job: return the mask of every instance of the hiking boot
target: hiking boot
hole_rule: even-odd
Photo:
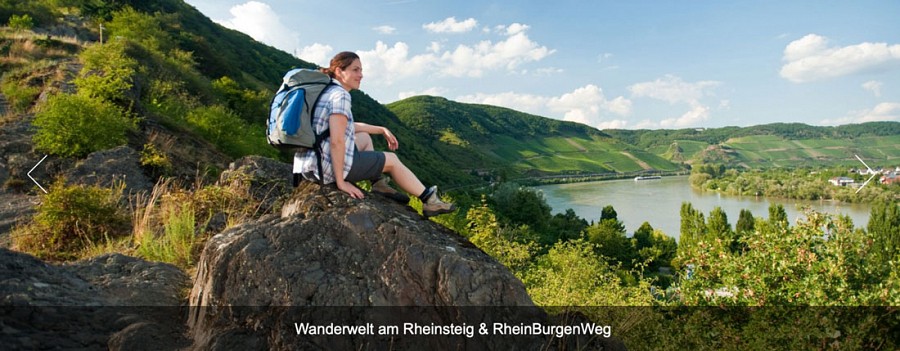
[[[406,204],[409,202],[409,198],[407,195],[397,191],[388,185],[390,178],[385,176],[378,180],[372,183],[372,192],[391,199],[397,202],[402,204]]]
[[[423,200],[423,214],[426,218],[452,212],[456,210],[456,206],[454,204],[442,202],[438,195],[436,186],[432,186],[431,188],[427,189],[423,195],[424,199]]]

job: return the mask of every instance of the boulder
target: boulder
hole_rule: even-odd
[[[228,229],[208,240],[199,262],[194,287],[190,295],[191,310],[188,324],[197,349],[478,349],[537,349],[548,341],[539,337],[489,337],[478,334],[478,328],[500,319],[517,323],[546,322],[546,315],[534,306],[522,283],[505,267],[459,235],[423,218],[411,209],[374,195],[356,201],[334,187],[303,182],[279,214],[268,215],[257,221]],[[315,325],[372,326],[375,333],[355,336],[299,335],[295,328],[304,323]],[[421,334],[378,335],[377,328],[385,326],[403,326],[407,323],[426,327]],[[447,335],[433,336],[427,332],[454,332],[448,329],[426,330],[428,326],[442,328],[474,328],[473,336]]]
[[[151,192],[154,184],[144,173],[140,165],[140,155],[133,149],[127,146],[120,146],[115,148],[92,153],[65,173],[66,178],[69,184],[76,184],[97,185],[103,187],[112,187],[117,180],[125,183],[125,192],[134,193],[144,191]]]
[[[183,336],[185,316],[183,295],[189,285],[189,278],[175,266],[161,263],[153,263],[119,254],[107,254],[88,260],[60,266],[48,264],[32,256],[0,248],[0,343],[7,349],[67,349],[96,350],[175,349],[189,346],[190,342]]]
[[[291,184],[292,168],[289,164],[261,156],[247,156],[230,163],[227,170],[223,171],[219,178],[219,185],[241,186],[246,187],[254,202],[259,202],[259,213],[267,213],[276,208],[280,200],[291,193],[292,189]]]

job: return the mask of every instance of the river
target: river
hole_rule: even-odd
[[[797,219],[804,216],[800,206],[807,206],[819,212],[849,215],[856,228],[863,228],[867,226],[871,208],[870,204],[852,204],[829,201],[809,201],[755,197],[722,195],[712,192],[703,192],[693,189],[690,185],[687,176],[675,176],[654,180],[635,181],[631,179],[539,186],[538,186],[554,213],[560,213],[571,207],[579,217],[595,222],[599,220],[603,206],[612,205],[616,211],[619,220],[623,222],[629,237],[645,220],[652,226],[677,239],[680,233],[680,209],[682,202],[689,202],[707,218],[712,210],[718,206],[724,210],[732,227],[736,224],[741,209],[749,209],[755,217],[768,218],[768,208],[771,203],[781,204],[785,209],[791,224],[796,223]]]

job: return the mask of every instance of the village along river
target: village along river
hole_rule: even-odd
[[[632,179],[550,185],[534,187],[542,192],[553,213],[561,213],[570,208],[580,217],[590,222],[598,222],[603,206],[612,205],[616,211],[619,220],[623,222],[629,237],[644,221],[649,222],[653,228],[662,230],[668,236],[679,238],[680,224],[680,210],[682,202],[689,202],[708,219],[711,210],[718,206],[724,210],[732,227],[737,223],[741,209],[750,210],[755,218],[768,218],[768,209],[770,204],[781,204],[785,209],[791,225],[795,224],[798,218],[805,218],[800,206],[806,206],[823,213],[848,215],[852,220],[855,228],[863,228],[867,226],[871,208],[870,204],[852,204],[829,201],[808,201],[772,198],[721,195],[714,192],[703,192],[692,188],[686,176],[676,176],[653,180],[636,181]]]

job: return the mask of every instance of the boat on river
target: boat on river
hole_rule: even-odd
[[[634,181],[654,180],[655,180],[663,178],[662,177],[657,175],[654,175],[650,176],[638,176],[634,178]]]

